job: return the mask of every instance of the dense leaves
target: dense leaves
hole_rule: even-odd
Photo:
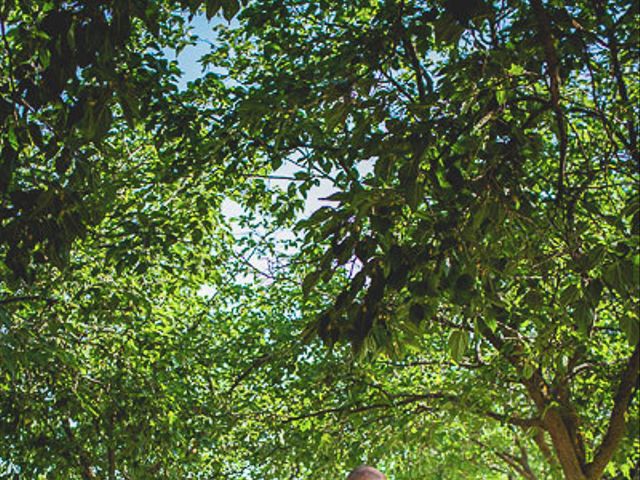
[[[599,478],[613,452],[612,444],[624,438],[624,421],[616,413],[629,407],[638,371],[638,214],[637,85],[637,6],[630,3],[510,4],[443,2],[425,6],[416,2],[351,2],[320,6],[262,2],[246,10],[246,30],[227,34],[237,42],[236,63],[229,63],[230,49],[224,42],[211,62],[230,69],[230,76],[245,85],[237,110],[227,121],[232,130],[252,133],[238,148],[278,167],[288,161],[307,169],[302,181],[328,179],[336,191],[325,206],[297,226],[305,237],[302,258],[315,264],[302,281],[305,292],[333,284],[339,273],[344,287],[310,326],[328,345],[346,339],[359,354],[383,351],[395,357],[412,350],[423,329],[446,329],[452,359],[479,358],[520,380],[522,401],[530,402],[567,478]],[[487,362],[487,349],[501,353]]]
[[[34,263],[65,266],[73,240],[84,235],[88,226],[95,225],[109,208],[115,193],[113,186],[118,177],[117,164],[106,137],[110,130],[132,128],[137,121],[147,119],[146,128],[155,128],[150,118],[153,113],[170,108],[166,96],[175,92],[176,67],[160,55],[162,48],[180,49],[190,42],[185,30],[183,14],[205,8],[209,17],[216,15],[221,8],[228,19],[240,8],[237,1],[181,2],[174,7],[168,2],[139,0],[108,2],[14,1],[3,2],[0,11],[1,42],[0,64],[4,73],[0,82],[0,147],[1,151],[0,188],[2,207],[0,214],[0,245],[6,267],[15,278],[32,279]]]
[[[2,168],[0,354],[0,469],[33,478],[338,478],[359,462],[377,463],[392,478],[631,478],[638,473],[638,417],[640,222],[638,131],[638,6],[635,2],[339,1],[256,0],[238,12],[238,2],[108,2],[25,2],[2,9],[3,65],[10,74],[0,79]],[[179,91],[177,66],[164,58],[163,49],[187,45],[188,12],[212,18],[220,11],[233,24],[216,23],[211,51],[202,58],[204,74]]]

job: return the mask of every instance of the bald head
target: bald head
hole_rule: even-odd
[[[362,465],[351,472],[347,478],[347,480],[387,480],[385,475],[376,469],[372,467]]]

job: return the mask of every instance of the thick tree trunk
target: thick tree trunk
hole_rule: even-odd
[[[549,388],[539,370],[523,383],[541,416],[544,428],[550,435],[554,453],[562,469],[566,480],[599,480],[624,436],[626,423],[625,417],[630,403],[638,384],[638,377],[640,369],[640,344],[638,344],[621,373],[606,433],[591,462],[587,464],[578,429],[574,411],[570,404],[568,393],[559,398],[549,392]],[[522,370],[522,362],[516,351],[505,349],[505,340],[489,329],[484,322],[479,324],[480,330],[484,337],[501,353],[507,352],[504,357],[518,370]],[[564,402],[569,410],[569,414],[563,415],[561,407]]]
[[[583,452],[577,450],[578,441],[577,437],[578,433],[569,427],[557,407],[547,408],[543,420],[544,425],[551,437],[555,452],[567,480],[599,480],[623,438],[625,433],[626,421],[625,417],[634,392],[638,384],[638,376],[640,368],[640,345],[638,343],[620,376],[620,382],[614,396],[614,401],[606,433],[600,445],[596,450],[592,462],[587,465]],[[534,392],[537,398],[539,393]]]
[[[574,447],[575,443],[571,437],[562,417],[556,407],[549,408],[543,420],[545,426],[551,437],[553,446],[557,457],[567,480],[588,480],[584,472],[582,464],[584,460],[579,458]]]

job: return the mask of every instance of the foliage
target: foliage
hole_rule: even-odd
[[[86,233],[87,227],[98,223],[114,200],[114,177],[118,178],[117,163],[106,139],[110,132],[133,127],[136,122],[144,120],[147,129],[154,128],[153,114],[171,108],[165,96],[174,93],[177,68],[160,54],[163,48],[181,49],[192,40],[186,33],[183,11],[194,13],[205,6],[207,16],[212,17],[221,9],[228,19],[240,8],[237,1],[180,2],[172,9],[172,2],[138,0],[109,2],[16,1],[10,0],[0,6],[1,43],[0,60],[4,74],[0,82],[0,147],[1,151],[0,190],[2,201],[0,216],[0,243],[6,267],[14,278],[32,279],[34,264],[50,263],[62,268],[66,263],[72,242]]]
[[[3,9],[3,63],[11,74],[0,81],[3,163],[1,241],[6,267],[1,271],[0,384],[0,466],[33,478],[337,478],[362,461],[377,463],[393,478],[629,478],[638,472],[638,410],[640,223],[638,132],[638,7],[635,2],[438,2],[256,0],[241,11],[234,26],[217,25],[217,41],[201,62],[212,70],[180,92],[175,85],[177,67],[161,58],[162,47],[185,45],[184,9],[195,13],[202,3],[19,3]],[[206,15],[235,15],[237,2],[207,2]],[[319,190],[332,192],[313,214],[305,215],[305,201]],[[243,210],[234,222],[223,215],[225,198]],[[50,15],[62,15],[73,28],[49,28]],[[96,41],[77,42],[87,29]]]
[[[236,158],[262,158],[276,169],[289,159],[302,166],[296,177],[304,184],[323,178],[332,180],[335,191],[329,202],[297,227],[306,240],[300,257],[313,265],[302,283],[305,290],[320,289],[339,271],[348,276],[340,292],[310,326],[328,345],[347,339],[359,355],[381,351],[394,357],[413,352],[425,332],[445,330],[453,362],[476,358],[502,391],[501,413],[512,423],[538,422],[567,478],[600,478],[615,449],[612,444],[624,443],[624,416],[633,396],[638,370],[638,312],[639,231],[637,123],[638,85],[631,78],[637,70],[637,6],[630,3],[523,4],[383,2],[341,3],[257,2],[245,10],[243,30],[232,32],[209,61],[229,69],[229,76],[243,85],[235,111],[227,116],[228,131],[239,132]],[[487,397],[482,391],[473,394],[474,404]]]

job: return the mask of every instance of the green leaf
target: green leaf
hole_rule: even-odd
[[[14,150],[18,151],[20,146],[17,134],[13,125],[9,125],[7,132],[8,136],[9,143]]]
[[[627,298],[629,295],[629,289],[635,287],[633,284],[633,274],[628,267],[625,268],[627,262],[622,260],[618,262],[610,264],[604,268],[602,277],[604,281],[610,288],[614,290],[623,298]]]
[[[474,287],[475,280],[470,274],[464,274],[457,278],[455,285],[455,289],[460,293],[469,292]]]
[[[469,340],[469,333],[463,330],[456,329],[451,332],[448,341],[449,349],[452,357],[454,361],[459,362],[461,361],[467,348]]]
[[[326,126],[327,132],[331,132],[335,130],[335,128],[345,123],[349,108],[349,106],[339,101],[331,110],[327,110],[325,117]]]
[[[389,179],[392,163],[392,157],[389,155],[381,155],[375,162],[374,170],[376,177],[381,179],[385,181]]]
[[[544,306],[544,298],[542,294],[538,290],[534,289],[530,289],[525,296],[523,300],[524,300],[525,304],[532,308],[533,310],[537,310]]]
[[[603,284],[601,280],[597,279],[591,279],[586,287],[585,292],[586,297],[592,306],[596,307],[599,303],[601,298],[603,288]]]
[[[625,291],[634,296],[638,296],[638,291],[640,288],[640,269],[634,264],[633,260],[629,258],[619,260],[618,265],[620,281],[624,286]]]
[[[223,11],[224,18],[228,21],[232,20],[239,10],[240,6],[239,0],[221,0]]]
[[[574,302],[579,296],[580,292],[578,288],[573,284],[571,284],[562,291],[559,298],[560,302],[563,306],[567,306]]]
[[[512,63],[508,71],[509,75],[517,76],[522,75],[525,71],[523,67],[519,65],[513,64]]]
[[[593,309],[587,300],[583,300],[578,302],[574,309],[574,319],[580,333],[586,336],[588,332],[592,325],[595,318],[595,313]]]
[[[391,271],[389,276],[387,279],[387,283],[389,287],[395,289],[399,289],[405,286],[407,278],[409,271],[409,265],[402,261],[394,261],[391,266]]]
[[[408,182],[405,188],[406,193],[405,196],[407,204],[414,212],[420,204],[423,198],[423,183],[417,179]]]
[[[218,12],[221,6],[221,0],[207,0],[206,3],[206,16],[207,20],[211,20]]]
[[[201,229],[195,228],[192,232],[192,238],[193,242],[197,244],[198,243],[202,240],[203,236],[203,233]]]
[[[629,345],[633,347],[639,343],[640,339],[640,320],[636,317],[629,315],[624,315],[620,317],[620,326],[626,337]]]

